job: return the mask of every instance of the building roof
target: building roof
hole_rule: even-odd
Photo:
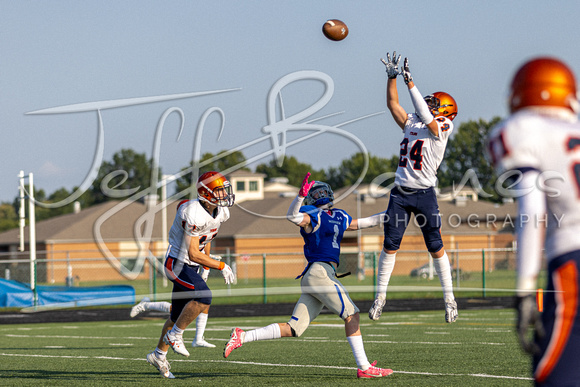
[[[105,241],[130,240],[135,238],[134,233],[135,222],[146,212],[146,206],[139,202],[126,203],[118,201],[110,201],[84,209],[77,213],[67,214],[36,222],[36,237],[37,243],[72,242],[90,242],[95,240],[95,236],[100,234]],[[19,239],[19,229],[13,229],[0,233],[0,245],[18,243]],[[161,211],[155,215],[154,228],[152,239],[161,239]],[[168,222],[170,226],[175,214],[175,205],[169,205],[168,210]],[[26,225],[24,232],[25,243],[29,241],[29,229]]]
[[[143,229],[143,218],[138,228],[134,225],[146,212],[146,205],[139,202],[128,203],[117,201],[110,201],[84,209],[77,213],[63,215],[36,223],[36,243],[75,242],[94,242],[99,232],[104,241],[136,240],[135,229],[139,230]],[[261,200],[252,200],[237,204],[230,209],[231,217],[220,229],[219,237],[244,238],[297,236],[297,227],[285,219],[288,208],[294,197],[285,197],[271,193]],[[460,206],[450,202],[439,202],[442,221],[442,233],[467,234],[485,234],[498,232],[504,229],[511,231],[510,222],[506,224],[505,219],[515,221],[516,207],[515,202],[501,205],[483,201],[473,202],[469,201]],[[388,202],[387,196],[370,200],[361,200],[359,217],[366,217],[386,210]],[[339,202],[335,203],[335,207],[343,209],[356,219],[357,215],[357,206],[356,195],[352,194]],[[19,240],[19,229],[13,229],[0,233],[0,245],[18,244]],[[150,240],[161,240],[163,236],[161,228],[162,216],[160,211],[154,215],[154,226]],[[167,227],[171,227],[176,211],[176,202],[167,205]],[[382,235],[383,231],[379,226],[361,231],[366,235]],[[415,223],[411,222],[406,233],[420,234],[420,230]],[[27,226],[24,235],[25,241],[29,241],[29,232]]]

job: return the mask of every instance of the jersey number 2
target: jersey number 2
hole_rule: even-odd
[[[409,153],[408,148],[409,140],[408,138],[404,138],[400,145],[400,155],[399,166],[405,168],[407,165],[409,158],[413,163],[413,169],[418,170],[422,170],[422,149],[424,142],[423,140],[416,140],[411,149]]]

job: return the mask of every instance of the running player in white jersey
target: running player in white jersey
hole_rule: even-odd
[[[217,172],[206,172],[200,176],[197,182],[198,200],[188,200],[179,207],[174,221],[169,233],[169,245],[164,266],[167,277],[174,283],[170,318],[165,323],[156,349],[147,356],[148,362],[159,370],[163,377],[173,378],[166,356],[169,346],[178,354],[190,356],[183,342],[183,331],[202,313],[208,313],[212,298],[211,291],[197,271],[200,265],[210,268],[221,270],[227,285],[235,280],[233,272],[227,264],[210,258],[211,241],[215,238],[221,224],[229,219],[229,208],[234,202],[231,184],[223,175]]]
[[[139,303],[133,306],[130,312],[130,317],[133,318],[146,311],[157,311],[170,314],[171,310],[171,303],[166,301],[151,301],[149,297],[144,297]],[[198,315],[195,321],[196,332],[195,337],[192,341],[192,347],[197,348],[213,348],[216,346],[206,341],[204,335],[208,319],[208,314],[203,312]],[[204,281],[207,281],[209,275],[210,269],[199,265],[198,272]],[[210,254],[210,258],[221,261],[221,256]],[[187,201],[187,200],[179,202],[178,208]]]
[[[488,138],[488,149],[498,174],[512,175],[516,185],[512,195],[518,199],[517,262],[517,328],[520,341],[524,349],[533,354],[533,369],[536,385],[565,386],[578,386],[580,382],[580,236],[580,125],[578,121],[579,106],[574,73],[563,63],[555,58],[541,57],[526,62],[516,73],[512,81],[509,100],[510,116],[495,127]],[[548,280],[542,315],[537,311],[536,301],[537,276],[542,266],[542,248],[547,258]],[[530,325],[535,326],[535,341],[529,341],[527,332]]]
[[[420,226],[428,250],[433,258],[433,262],[443,290],[445,310],[445,321],[449,323],[456,321],[457,315],[457,306],[453,292],[451,269],[448,257],[444,249],[440,232],[441,222],[435,190],[437,170],[443,158],[448,139],[454,128],[452,121],[457,114],[457,103],[448,93],[437,92],[423,98],[414,83],[408,65],[408,59],[405,57],[403,69],[399,72],[398,66],[400,59],[394,51],[392,59],[387,53],[387,60],[382,59],[388,75],[387,88],[387,105],[396,123],[403,131],[404,136],[400,146],[400,157],[395,179],[396,186],[391,190],[384,226],[384,243],[379,259],[375,300],[369,312],[369,318],[373,320],[379,319],[386,301],[387,288],[395,263],[395,258],[412,213]],[[398,74],[402,74],[406,83],[416,112],[408,114],[399,102],[396,80]]]

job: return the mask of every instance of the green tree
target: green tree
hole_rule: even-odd
[[[60,201],[64,200],[72,194],[66,188],[62,187],[62,188],[58,189],[51,194],[49,196],[47,201],[51,203],[56,203]],[[57,208],[50,209],[50,217],[56,216],[64,214],[71,213],[74,211],[74,203],[70,203],[70,204]]]
[[[15,208],[12,204],[8,203],[0,203],[0,231],[4,231],[18,227],[19,222],[18,221],[18,216]]]
[[[153,163],[151,159],[147,159],[146,154],[142,153],[137,153],[130,149],[124,149],[114,154],[111,162],[106,161],[102,163],[97,177],[90,190],[90,194],[93,198],[84,198],[84,200],[97,204],[113,199],[124,199],[134,194],[131,190],[142,191],[150,186],[152,167]],[[159,171],[158,181],[161,176],[161,171]]]
[[[256,172],[266,174],[268,179],[278,177],[287,177],[289,181],[288,184],[295,186],[300,187],[307,172],[311,173],[310,180],[316,180],[327,181],[326,175],[323,170],[314,170],[311,165],[299,162],[293,155],[289,157],[285,157],[282,166],[278,167],[276,160],[272,160],[266,164],[261,164],[256,167]]]
[[[461,124],[451,138],[448,143],[444,158],[439,169],[438,178],[440,187],[458,186],[464,178],[469,177],[466,173],[468,170],[472,170],[483,191],[479,193],[484,199],[496,201],[500,200],[494,189],[494,185],[497,178],[493,167],[487,159],[486,156],[485,144],[486,138],[492,127],[500,121],[500,117],[496,117],[489,121],[481,120],[477,121],[469,121]],[[467,181],[465,184],[474,188],[475,179],[472,176],[471,181]]]
[[[238,170],[250,171],[249,167],[245,167],[246,159],[241,151],[235,151],[227,155],[228,150],[222,150],[216,155],[208,152],[208,153],[203,154],[200,161],[201,163],[208,162],[208,163],[200,168],[199,175],[209,171],[216,171],[220,172],[225,171],[231,168]],[[192,186],[192,174],[189,173],[176,180],[176,193],[182,192]],[[194,162],[190,162],[188,167],[181,169],[184,171],[192,168]]]
[[[339,188],[352,185],[358,180],[364,169],[365,160],[364,153],[358,152],[349,159],[343,160],[338,168],[329,168],[327,173],[328,177],[328,183],[333,187]],[[368,168],[361,183],[368,184],[385,173],[390,172],[395,172],[398,164],[398,156],[394,156],[389,159],[372,156],[368,156]]]

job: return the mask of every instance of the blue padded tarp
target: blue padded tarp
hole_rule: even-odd
[[[61,307],[90,306],[100,305],[135,304],[135,291],[132,286],[124,285],[112,285],[110,286],[88,287],[44,286],[37,286],[37,306],[44,306],[57,305]],[[34,302],[33,293],[28,284],[10,280],[0,279],[0,307],[29,307],[34,306]]]

